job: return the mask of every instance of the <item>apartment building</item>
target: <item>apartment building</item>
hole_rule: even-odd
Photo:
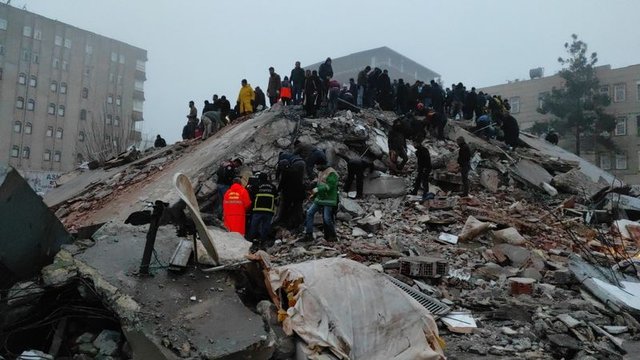
[[[611,172],[630,184],[640,184],[640,64],[625,67],[612,69],[610,65],[599,66],[595,69],[600,82],[600,92],[608,95],[611,99],[611,104],[605,109],[608,113],[614,115],[618,121],[611,138],[616,148],[608,148],[590,139],[582,139],[581,156],[602,168]],[[542,105],[541,98],[553,88],[561,88],[564,84],[564,80],[557,75],[513,82],[479,89],[490,94],[497,94],[508,99],[512,108],[511,112],[518,121],[521,129],[527,130],[536,122],[547,122],[554,116],[550,114],[541,114],[536,110]],[[571,136],[567,136],[559,142],[561,146],[571,151],[575,151],[575,139]]]
[[[359,72],[369,65],[372,69],[376,67],[388,70],[389,76],[392,80],[401,78],[407,83],[413,84],[416,80],[428,82],[433,79],[440,81],[440,75],[432,70],[412,60],[388,47],[384,46],[350,54],[342,57],[332,58],[332,67],[334,74],[334,78],[343,83],[348,83],[350,78],[356,79]],[[322,62],[304,66],[304,69],[317,70],[324,61],[324,58]]]
[[[5,4],[0,4],[0,165],[7,164],[19,170],[37,191],[45,191],[60,174],[71,170],[84,161],[117,152],[139,141],[143,115],[146,50]]]

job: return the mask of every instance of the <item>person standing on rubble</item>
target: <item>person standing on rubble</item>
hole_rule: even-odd
[[[254,108],[256,112],[264,110],[266,107],[266,102],[265,95],[261,88],[258,86],[256,86],[255,91],[255,93]]]
[[[367,65],[364,69],[359,72],[357,78],[357,85],[358,89],[357,96],[357,106],[361,108],[364,106],[365,92],[367,88],[367,75],[371,69],[371,67]]]
[[[555,131],[554,129],[550,129],[548,133],[545,138],[546,141],[554,145],[557,145],[559,141],[559,139],[558,135]]]
[[[302,101],[302,94],[304,89],[305,77],[305,70],[300,67],[300,62],[296,60],[294,69],[291,70],[290,79],[292,87],[293,105],[299,105]]]
[[[459,136],[456,141],[459,147],[457,162],[458,162],[460,174],[461,174],[462,188],[462,196],[465,197],[469,195],[469,174],[471,167],[470,163],[471,159],[471,152],[469,147],[464,138],[465,137]]]
[[[406,139],[405,137],[401,119],[396,119],[393,123],[391,130],[389,132],[388,138],[389,156],[393,171],[401,172],[408,160]],[[398,165],[398,157],[402,158],[402,160]]]
[[[306,111],[306,116],[312,118],[316,116],[317,107],[320,101],[321,89],[322,85],[320,79],[317,74],[315,70],[311,72],[307,69],[305,82],[304,87],[304,107]]]
[[[252,212],[247,240],[253,241],[257,238],[259,238],[260,244],[264,246],[271,231],[271,225],[273,216],[275,212],[275,208],[277,191],[276,187],[270,182],[269,175],[265,172],[258,173],[258,183],[253,202]]]
[[[415,146],[416,148],[417,166],[417,171],[413,189],[411,193],[413,195],[417,195],[421,187],[423,191],[422,200],[423,201],[427,200],[427,196],[429,192],[429,178],[431,170],[431,160],[429,151],[422,143],[416,142]]]
[[[220,109],[221,120],[224,122],[223,126],[227,124],[228,120],[227,117],[229,116],[231,109],[230,103],[228,99],[227,99],[225,95],[222,95],[218,101]]]
[[[248,84],[246,79],[242,79],[241,84],[241,88],[239,93],[237,102],[239,109],[238,111],[241,116],[253,113],[253,105],[255,101],[255,93],[251,86]]]
[[[355,178],[356,184],[356,199],[360,199],[363,198],[363,193],[364,175],[365,171],[369,170],[369,174],[375,170],[373,162],[367,159],[358,157],[354,158],[350,158],[342,154],[338,153],[336,155],[347,161],[347,177],[344,186],[343,190],[348,193],[351,189],[354,180]]]
[[[305,198],[305,188],[304,184],[305,168],[305,162],[300,156],[290,153],[285,152],[280,154],[275,177],[279,180],[278,191],[280,195],[280,205],[278,210],[278,214],[274,223],[281,225],[290,230],[294,230],[300,226],[303,222],[303,210],[302,205]]]
[[[291,104],[292,96],[292,90],[290,86],[290,82],[287,76],[285,76],[282,82],[282,86],[280,89],[280,98],[284,106],[287,106]]]
[[[167,145],[165,139],[162,138],[160,134],[158,134],[154,143],[154,147],[156,148],[160,148],[168,146]]]
[[[516,119],[511,115],[507,113],[502,118],[502,127],[504,134],[504,140],[507,145],[512,149],[514,149],[518,146],[519,142],[519,126]]]
[[[329,81],[334,75],[332,67],[332,60],[328,57],[324,63],[320,65],[318,71],[318,75],[321,81],[321,95],[320,99],[325,99],[329,88]]]
[[[326,241],[337,241],[334,220],[334,214],[338,204],[338,176],[337,171],[325,163],[317,165],[319,172],[316,185],[313,191],[313,202],[307,211],[305,223],[305,232],[304,241],[313,241],[313,233],[314,217],[316,212],[321,211],[323,216],[323,226],[324,236]]]
[[[280,91],[282,84],[280,75],[276,73],[273,67],[268,68],[270,75],[268,81],[267,96],[269,97],[270,107],[277,103],[280,95]]]
[[[238,177],[233,179],[233,183],[229,189],[225,192],[223,200],[223,213],[224,225],[229,232],[238,232],[244,236],[246,227],[246,212],[251,206],[251,200],[248,192],[242,184],[242,179]]]

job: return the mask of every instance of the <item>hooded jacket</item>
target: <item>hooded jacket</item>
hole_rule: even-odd
[[[244,236],[246,231],[246,212],[251,206],[251,200],[248,191],[240,184],[234,183],[224,195],[223,210],[224,224],[228,231],[233,232],[238,232]]]
[[[255,99],[255,95],[254,91],[250,85],[248,84],[241,87],[238,97],[239,109],[239,113],[249,113],[253,112],[253,107],[252,103]]]

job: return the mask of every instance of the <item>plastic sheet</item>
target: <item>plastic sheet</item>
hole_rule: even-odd
[[[274,268],[268,274],[274,300],[286,314],[282,325],[288,334],[297,333],[307,344],[306,351],[311,359],[317,358],[323,350],[328,350],[341,359],[394,360],[419,360],[444,359],[437,327],[431,313],[394,285],[383,275],[359,263],[347,259],[329,258]],[[281,297],[286,295],[287,299],[283,302]]]

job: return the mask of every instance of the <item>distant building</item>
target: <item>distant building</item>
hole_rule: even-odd
[[[393,50],[385,46],[355,53],[343,57],[332,58],[332,66],[334,74],[334,78],[344,84],[348,83],[350,78],[357,79],[358,73],[368,65],[372,68],[378,67],[383,70],[387,69],[391,80],[403,78],[406,83],[412,83],[418,80],[429,82],[431,79],[440,80],[439,74]],[[315,64],[304,66],[305,69],[314,70],[318,70],[320,65],[326,58],[323,61]]]
[[[640,64],[620,68],[612,69],[610,65],[596,67],[596,73],[600,83],[600,92],[608,95],[611,99],[611,105],[606,108],[607,113],[614,115],[617,119],[617,125],[611,137],[617,150],[607,149],[588,138],[582,141],[581,156],[602,168],[622,178],[626,183],[635,184],[640,184]],[[512,108],[511,113],[517,118],[521,129],[528,129],[536,122],[546,122],[554,117],[550,114],[541,114],[536,110],[542,106],[541,98],[555,87],[560,88],[564,86],[564,81],[557,73],[556,75],[492,86],[479,89],[492,95],[501,95],[503,99],[509,99]],[[569,135],[562,139],[560,145],[571,151],[575,151],[575,138]]]
[[[0,120],[0,164],[8,164],[19,170],[37,191],[44,191],[59,174],[73,169],[85,160],[109,156],[139,141],[143,115],[145,68],[147,54],[145,50],[54,20],[0,3]]]

